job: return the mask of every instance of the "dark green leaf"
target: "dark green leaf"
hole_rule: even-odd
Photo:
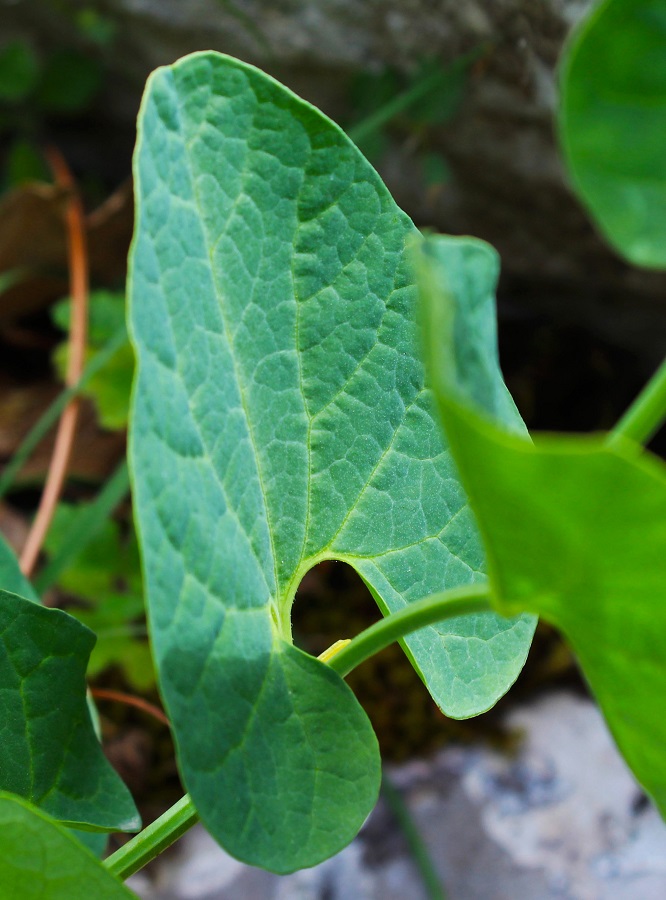
[[[509,616],[525,610],[539,614],[559,628],[570,641],[623,754],[638,778],[666,814],[666,772],[663,762],[666,732],[663,704],[666,685],[666,465],[634,445],[616,440],[611,447],[600,437],[540,437],[532,443],[498,426],[501,403],[490,406],[479,399],[475,388],[489,364],[485,344],[480,340],[476,352],[458,353],[461,332],[473,339],[483,325],[474,312],[494,290],[497,264],[493,250],[480,242],[456,239],[429,239],[420,253],[421,288],[424,302],[429,366],[445,427],[484,539],[493,600],[500,611]],[[485,273],[484,277],[472,278],[470,272]]]
[[[14,187],[32,181],[48,181],[50,177],[50,172],[43,156],[34,141],[19,138],[12,143],[7,153],[5,168],[7,187]]]
[[[34,87],[39,74],[39,66],[32,48],[25,41],[17,40],[9,43],[0,50],[0,102],[15,103],[24,100]]]
[[[145,565],[156,664],[177,740],[184,779],[207,826],[232,854],[279,872],[314,864],[348,843],[377,797],[379,770],[375,737],[355,698],[329,669],[291,646],[290,608],[301,577],[322,558],[345,559],[362,575],[385,613],[432,592],[482,579],[483,558],[473,519],[431,411],[431,396],[424,386],[415,325],[416,296],[404,248],[416,229],[394,203],[378,176],[341,131],[316,110],[255,69],[215,53],[195,54],[152,75],[143,105],[135,165],[138,221],[131,264],[132,322],[139,362],[131,436],[134,494]],[[439,704],[452,715],[468,716],[488,708],[510,685],[523,665],[534,622],[483,615],[424,630],[406,639],[407,650]]]
[[[0,792],[0,828],[2,835],[0,842],[0,892],[4,900],[101,900],[127,900],[136,896],[103,867],[98,860],[67,831],[39,810],[17,797]]]
[[[607,0],[599,4],[573,35],[562,63],[559,129],[564,155],[576,189],[592,216],[614,248],[635,264],[659,268],[666,267],[666,7],[663,0]]]
[[[37,94],[37,99],[41,108],[48,112],[67,115],[77,113],[85,109],[91,102],[101,86],[102,68],[98,61],[74,49],[57,50],[46,62]]]
[[[0,744],[0,788],[25,798],[65,824],[97,830],[138,830],[140,821],[128,791],[106,760],[94,732],[86,702],[85,669],[95,636],[69,615],[59,610],[45,608],[12,593],[0,590],[0,720],[2,724],[2,740]]]

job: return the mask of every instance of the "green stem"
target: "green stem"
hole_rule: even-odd
[[[432,595],[410,604],[401,610],[378,621],[351,640],[351,642],[328,661],[328,665],[343,677],[361,663],[395,641],[414,631],[442,620],[464,615],[493,611],[488,584],[484,582],[451,589],[447,591]]]
[[[384,771],[382,778],[381,791],[407,842],[410,852],[419,871],[429,900],[446,900],[446,895],[441,883],[427,847],[415,823],[408,807],[401,795]]]
[[[640,444],[646,444],[659,429],[666,419],[666,358],[608,436],[609,443],[619,436],[628,438]]]
[[[487,46],[476,48],[454,61],[452,65],[443,70],[439,69],[421,78],[414,84],[384,104],[380,108],[357,124],[348,129],[348,137],[357,144],[390,122],[396,117],[418,101],[445,84],[446,79],[466,68],[474,62],[487,51]]]
[[[188,794],[186,795],[169,809],[165,813],[105,860],[104,865],[111,873],[124,880],[142,868],[177,840],[199,820],[198,814]]]

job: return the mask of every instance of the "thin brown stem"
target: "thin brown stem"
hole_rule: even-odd
[[[123,692],[110,689],[96,688],[90,688],[90,692],[95,699],[104,699],[123,703],[127,705],[133,706],[149,714],[162,723],[170,726],[169,720],[160,708],[142,698],[127,694]]]
[[[87,334],[89,282],[88,263],[84,209],[72,175],[64,159],[58,150],[50,148],[47,154],[56,182],[69,192],[65,216],[68,246],[68,259],[72,307],[66,385],[71,388],[80,379],[84,369]],[[28,578],[32,575],[42,546],[52,520],[67,472],[77,424],[80,402],[79,397],[74,397],[64,410],[60,419],[47,475],[39,506],[20,558],[21,569]]]

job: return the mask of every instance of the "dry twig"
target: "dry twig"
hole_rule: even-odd
[[[48,158],[57,184],[65,188],[69,193],[65,216],[68,239],[68,256],[72,312],[66,385],[71,388],[80,378],[84,367],[87,332],[89,281],[84,209],[72,175],[63,157],[54,147],[48,150]],[[74,397],[64,410],[60,419],[52,456],[38,510],[21,555],[20,565],[23,572],[28,578],[32,575],[61,493],[68,466],[76,428],[81,399]]]

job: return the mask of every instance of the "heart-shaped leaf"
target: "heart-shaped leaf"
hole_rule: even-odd
[[[71,834],[42,812],[15,796],[0,793],[0,829],[2,833],[0,844],[0,891],[6,900],[117,900],[127,900],[135,896],[116,878],[107,871]]]
[[[375,801],[380,776],[375,738],[363,711],[336,674],[291,646],[290,608],[302,575],[323,558],[345,559],[363,576],[384,614],[433,592],[482,578],[483,559],[477,532],[451,458],[434,420],[419,358],[415,319],[416,294],[404,247],[415,228],[395,204],[373,169],[340,130],[316,110],[257,70],[218,54],[203,52],[152,74],[141,111],[135,166],[137,221],[130,275],[133,338],[139,361],[130,441],[135,500],[144,558],[153,641],[164,697],[173,723],[185,782],[207,827],[232,854],[278,872],[315,864],[349,842]],[[408,653],[440,706],[452,716],[470,716],[490,707],[517,677],[534,631],[532,618],[507,621],[492,614],[459,619],[412,635],[404,642]]]
[[[43,607],[37,603],[0,589],[0,716],[2,739],[0,743],[0,788],[23,797],[63,823],[92,830],[139,830],[140,820],[129,792],[108,763],[95,734],[86,702],[85,670],[94,641],[93,633],[63,611]]]
[[[631,443],[615,440],[610,444],[600,436],[535,438],[534,445],[497,425],[496,411],[477,402],[476,389],[487,363],[485,342],[461,357],[457,350],[461,331],[473,340],[476,307],[495,289],[497,258],[492,248],[477,241],[439,238],[427,241],[418,252],[429,369],[445,428],[484,539],[492,597],[497,609],[509,616],[525,610],[537,613],[558,627],[570,641],[621,750],[636,775],[666,815],[666,772],[663,762],[666,733],[663,705],[666,689],[666,467],[663,463]],[[471,266],[487,275],[475,283],[466,276]]]
[[[605,236],[615,249],[635,264],[660,268],[666,267],[666,155],[664,149],[666,126],[666,8],[662,0],[604,0],[581,24],[572,36],[562,60],[559,130],[562,147],[576,190]]]

